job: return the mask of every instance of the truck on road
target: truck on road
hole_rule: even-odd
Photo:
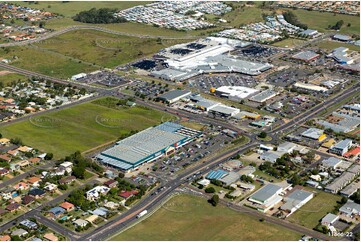
[[[137,219],[138,218],[142,217],[148,213],[147,210],[145,210],[141,212],[137,215]]]

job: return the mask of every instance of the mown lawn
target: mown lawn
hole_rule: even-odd
[[[239,213],[223,206],[212,207],[205,199],[186,195],[180,195],[172,199],[150,217],[122,233],[111,238],[112,241],[121,241],[125,240],[130,241],[157,241],[170,240],[177,241],[202,240],[206,241],[217,240],[239,240],[251,240],[255,241],[260,240],[282,240],[295,241],[300,239],[301,235],[279,226],[265,222],[261,222],[257,219],[246,214]]]
[[[337,201],[341,201],[341,196],[336,195],[313,189],[307,188],[309,190],[315,192],[314,198],[312,199],[293,214],[287,218],[288,221],[299,224],[308,228],[312,229],[318,225],[320,219],[322,219],[327,213],[332,212],[334,208],[337,204]]]
[[[54,154],[56,158],[61,158],[78,150],[82,152],[117,139],[123,134],[127,134],[131,131],[139,131],[157,124],[160,124],[163,116],[168,118],[169,114],[138,106],[130,108],[128,107],[123,107],[115,109],[96,104],[93,101],[50,113],[45,115],[41,115],[34,118],[5,126],[1,128],[0,133],[5,137],[11,138],[18,137],[27,145],[37,148],[45,152],[50,152]]]

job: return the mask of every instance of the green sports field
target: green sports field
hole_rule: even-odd
[[[155,214],[133,227],[118,235],[115,236],[109,240],[124,241],[122,240],[133,241],[139,241],[143,240],[150,241],[158,241],[171,240],[175,241],[204,240],[256,240],[286,240],[295,241],[300,239],[301,235],[289,230],[276,225],[265,222],[261,222],[257,219],[246,214],[239,213],[223,206],[212,207],[205,199],[186,195],[180,195],[170,200],[158,210]]]
[[[97,104],[93,101],[50,113],[45,115],[41,115],[27,120],[1,127],[0,132],[4,137],[12,138],[17,137],[21,138],[25,144],[41,150],[45,152],[52,152],[56,158],[61,158],[78,150],[82,152],[101,145],[108,142],[114,141],[124,134],[128,134],[131,131],[139,131],[157,124],[161,123],[162,117],[170,118],[168,114],[161,112],[138,106],[132,107],[120,107],[116,109]]]

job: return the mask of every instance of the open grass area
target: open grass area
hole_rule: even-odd
[[[180,122],[180,124],[185,126],[186,127],[191,128],[197,130],[202,130],[204,127],[204,125],[196,122],[188,121],[183,121],[185,122]]]
[[[80,60],[110,68],[118,65],[127,63],[146,56],[156,53],[161,49],[172,45],[184,42],[188,42],[190,40],[184,40],[162,41],[155,39],[115,35],[93,30],[77,30],[75,31],[69,32],[47,40],[36,44],[40,48],[56,52],[64,55],[68,57],[72,57]]]
[[[294,47],[302,44],[306,42],[305,41],[300,39],[288,38],[272,44],[273,46],[285,48],[292,48]]]
[[[318,47],[329,51],[339,47],[345,47],[350,49],[348,50],[355,51],[360,51],[360,47],[352,44],[342,43],[343,42],[329,41],[325,40],[325,41],[318,42],[317,45]]]
[[[90,2],[76,1],[37,1],[36,4],[33,2],[11,2],[19,5],[33,8],[38,9],[43,9],[47,11],[55,13],[60,14],[66,17],[71,17],[81,11],[89,10],[92,8],[115,8],[120,10],[143,4],[148,2],[134,1],[94,1]]]
[[[81,104],[61,110],[38,116],[34,118],[5,126],[1,128],[0,133],[5,137],[11,138],[18,137],[27,145],[37,148],[45,152],[53,152],[56,158],[61,158],[78,150],[82,152],[117,139],[122,135],[127,134],[131,131],[139,131],[157,124],[161,123],[162,117],[170,118],[169,114],[139,106],[131,107],[123,107],[113,108],[104,106],[99,100],[106,100],[104,99],[98,99],[98,100]]]
[[[155,214],[126,231],[110,239],[114,241],[130,241],[139,240],[154,241],[171,240],[175,241],[200,240],[290,240],[294,241],[300,239],[301,235],[276,225],[270,224],[266,222],[261,222],[257,219],[246,214],[242,214],[222,206],[213,207],[204,199],[187,195],[181,195],[173,198],[162,207]]]
[[[342,33],[355,34],[360,35],[360,16],[354,16],[342,14],[335,14],[331,13],[314,11],[300,10],[292,10],[296,15],[301,23],[306,24],[311,29],[315,29],[322,32],[331,31],[327,29],[329,25],[335,25],[337,21],[342,20],[344,21],[344,25],[341,28],[339,32]],[[349,22],[351,25],[350,27],[346,27]]]
[[[26,76],[20,74],[8,72],[8,71],[1,69],[0,70],[0,82],[5,86],[9,85],[11,82],[16,81],[20,81],[18,80],[24,81],[28,79]]]
[[[311,229],[315,227],[319,222],[319,220],[323,218],[327,213],[331,212],[337,204],[337,201],[341,200],[341,196],[336,195],[313,189],[309,188],[305,188],[315,193],[314,198],[307,203],[289,217],[286,219],[292,223],[296,223]]]
[[[40,51],[34,48],[22,46],[20,47],[8,47],[4,49],[0,49],[0,55],[3,58],[12,59],[11,65],[21,68],[51,76],[65,79],[69,78],[73,75],[77,74],[81,72],[89,72],[94,70],[99,69],[91,65],[83,63],[80,63],[64,56],[59,55],[47,52]],[[16,56],[16,58],[12,57]]]
[[[242,25],[258,22],[263,22],[262,13],[266,14],[270,14],[271,12],[272,11],[262,9],[257,7],[256,5],[252,6],[248,6],[243,8],[240,7],[245,3],[243,2],[231,2],[232,5],[235,10],[225,14],[222,18],[227,20],[230,23],[226,24],[235,27],[239,28],[241,24]]]

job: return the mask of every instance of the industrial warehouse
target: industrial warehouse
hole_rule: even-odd
[[[116,145],[98,155],[97,158],[101,163],[127,172],[132,170],[147,162],[153,161],[165,155],[166,156],[173,154],[176,149],[192,141],[199,136],[201,132],[194,130],[172,122],[166,122],[155,127],[149,128],[116,143]]]

